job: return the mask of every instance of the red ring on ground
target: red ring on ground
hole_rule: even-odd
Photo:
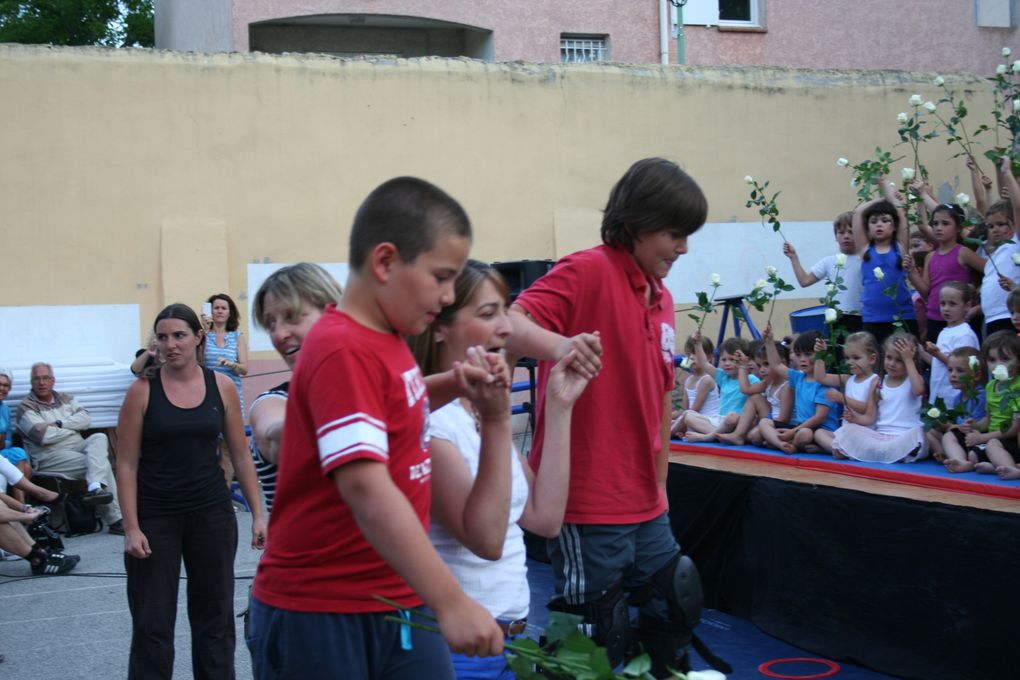
[[[769,677],[787,680],[807,680],[832,677],[840,672],[841,668],[837,663],[829,660],[818,658],[783,658],[770,661],[761,664],[758,668],[759,672]],[[828,669],[820,673],[808,675],[787,675],[777,673],[771,670],[771,667],[777,664],[790,663],[793,662],[808,662],[822,664]]]

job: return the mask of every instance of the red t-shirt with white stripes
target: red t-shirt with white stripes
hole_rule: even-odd
[[[368,459],[386,465],[395,484],[409,500],[426,531],[428,526],[431,462],[427,434],[428,399],[422,375],[401,336],[369,330],[330,305],[305,339],[290,387],[276,496],[271,517],[267,548],[258,568],[254,589],[255,598],[274,607],[300,611],[353,613],[388,610],[372,596],[381,595],[407,606],[417,606],[421,601],[362,535],[348,506],[341,498],[331,473],[348,462]]]

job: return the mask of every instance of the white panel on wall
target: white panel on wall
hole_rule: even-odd
[[[718,25],[719,21],[719,9],[718,0],[689,0],[682,8],[682,16],[683,24],[688,25],[707,25],[711,26]]]
[[[777,267],[780,277],[797,287],[790,260],[782,253],[783,239],[770,228],[763,227],[760,222],[741,222],[737,223],[708,223],[689,238],[689,251],[676,262],[665,282],[676,303],[685,307],[696,301],[696,291],[711,292],[710,279],[712,273],[719,273],[722,283],[716,294],[718,298],[748,294],[758,280],[766,277],[765,268],[770,265]],[[801,222],[783,222],[782,231],[795,247],[802,265],[808,271],[815,262],[838,251],[831,221],[805,221]],[[824,284],[818,283],[810,287],[783,294],[781,299],[807,298],[804,307],[819,304],[816,300],[824,295]]]
[[[249,351],[272,351],[273,349],[268,333],[257,327],[253,321],[252,312],[252,305],[256,293],[266,279],[275,271],[291,263],[251,263],[247,268],[248,288],[247,316],[249,323]],[[321,263],[317,263],[334,277],[341,287],[345,287],[349,268],[347,263]]]
[[[110,427],[115,425],[124,394],[134,378],[129,367],[139,346],[140,314],[138,305],[79,305],[0,307],[0,326],[4,331],[0,336],[0,364],[14,373],[14,385],[7,401],[12,411],[29,390],[29,370],[33,363],[43,361],[53,365],[56,382],[55,389],[73,394],[92,415],[92,427]]]

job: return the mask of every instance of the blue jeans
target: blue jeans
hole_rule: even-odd
[[[457,680],[514,680],[515,676],[508,666],[505,657],[501,655],[490,657],[471,657],[451,652],[451,659]],[[506,638],[505,642],[509,642],[511,638]]]

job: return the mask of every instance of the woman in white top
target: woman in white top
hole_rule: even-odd
[[[467,594],[487,608],[510,637],[523,632],[530,601],[522,527],[542,536],[555,537],[559,532],[565,510],[569,476],[569,427],[572,408],[588,381],[569,368],[577,355],[572,351],[552,369],[547,387],[545,455],[535,473],[512,445],[510,398],[506,387],[480,390],[474,402],[459,398],[430,414],[428,429],[431,440],[432,476],[431,540]],[[507,312],[509,301],[508,288],[499,273],[485,263],[469,260],[455,283],[455,302],[443,310],[425,332],[409,342],[425,376],[450,369],[461,362],[498,367],[503,360],[501,354],[511,330]],[[459,677],[513,678],[502,657],[481,658],[453,654],[454,667]]]

